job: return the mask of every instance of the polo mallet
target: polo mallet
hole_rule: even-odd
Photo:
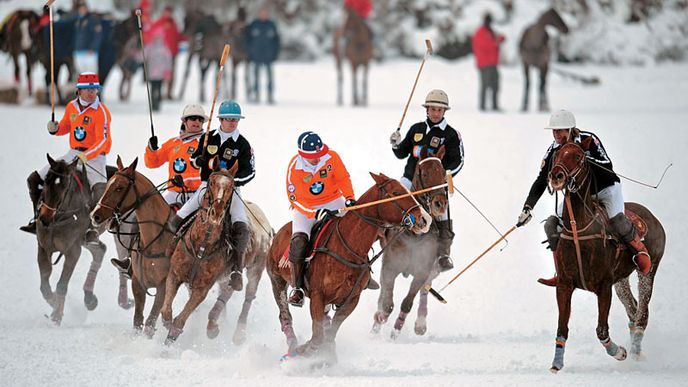
[[[460,272],[455,276],[443,287],[438,291],[433,289],[430,284],[423,285],[425,289],[442,303],[446,304],[448,302],[441,296],[440,292],[444,291],[444,290],[460,276],[465,272],[474,264],[493,248],[498,244],[517,228],[516,226],[513,226],[496,241],[475,259]]]
[[[426,47],[426,51],[424,55],[422,60],[410,94],[408,99],[405,105],[397,130],[399,132],[403,123],[406,114],[413,95],[415,91],[419,78],[424,66],[426,60],[429,55],[432,55],[433,51],[431,43],[429,39],[425,40]]]
[[[51,121],[54,122],[55,120],[55,91],[54,68],[54,44],[53,15],[53,11],[51,7],[55,0],[48,0],[48,2],[44,5],[44,9],[48,9],[49,13],[49,25],[50,47],[50,65],[51,69],[50,73],[51,79]]]
[[[454,192],[453,181],[454,180],[448,179],[448,182],[423,189],[407,193],[400,195],[374,201],[357,205],[342,208],[336,211],[341,214],[349,211],[356,210],[369,207],[376,205],[385,203],[412,196],[435,190],[442,188],[447,187],[450,192]]]
[[[211,126],[212,117],[214,112],[214,109],[219,91],[220,84],[225,63],[231,50],[231,46],[229,44],[225,44],[221,57],[219,62],[220,66],[217,76],[216,85],[215,89],[209,117],[205,135],[203,147],[205,151],[207,147],[209,134]]]
[[[140,42],[142,51],[143,61],[143,67],[144,81],[146,85],[148,101],[149,113],[150,122],[151,136],[155,136],[154,129],[152,114],[152,103],[149,83],[148,80],[146,60],[144,41],[143,37],[142,28],[142,23],[141,19],[142,11],[141,9],[136,9],[135,13],[137,18],[139,34]]]

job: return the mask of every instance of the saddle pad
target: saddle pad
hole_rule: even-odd
[[[333,221],[333,219],[328,219],[322,222],[317,222],[313,227],[310,239],[306,249],[307,255],[306,261],[312,258],[314,249],[318,246],[320,239],[326,230]],[[285,249],[278,264],[279,268],[290,267],[289,256],[289,244]]]

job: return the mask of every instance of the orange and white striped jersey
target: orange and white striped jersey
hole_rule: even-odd
[[[338,154],[331,150],[322,157],[317,165],[312,165],[298,155],[294,156],[289,163],[286,180],[286,192],[292,207],[311,219],[315,214],[315,207],[332,201],[342,196],[346,199],[354,199],[354,193],[349,174]]]
[[[181,175],[183,179],[186,190],[191,191],[196,191],[201,183],[200,170],[193,166],[190,160],[191,155],[195,152],[199,145],[200,132],[199,135],[189,138],[183,140],[179,137],[172,138],[167,141],[157,150],[153,151],[148,147],[146,147],[144,158],[145,165],[149,168],[157,168],[168,162],[169,176],[170,180],[176,175]],[[182,192],[181,188],[168,183],[168,190]]]

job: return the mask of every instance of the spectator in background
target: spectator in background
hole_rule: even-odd
[[[163,41],[171,55],[172,59],[172,63],[169,78],[165,78],[166,88],[166,99],[173,99],[172,95],[174,83],[174,76],[176,61],[176,57],[179,51],[179,44],[187,38],[179,32],[179,29],[173,17],[173,9],[170,5],[164,8],[164,9],[160,17],[151,24],[147,31],[149,36],[144,37],[146,42],[154,40],[153,32],[160,33],[159,31],[162,31]]]
[[[85,1],[78,2],[78,12],[75,19],[74,42],[74,60],[77,73],[90,72],[98,73],[98,54],[102,39],[102,30],[101,19],[97,15],[90,12]]]
[[[159,111],[162,97],[162,85],[163,81],[168,81],[172,78],[173,61],[173,57],[165,42],[165,34],[162,27],[152,31],[153,42],[146,45],[146,54],[148,75],[151,86],[151,102],[153,111]]]
[[[280,49],[280,38],[275,23],[269,18],[270,14],[268,8],[264,6],[260,9],[257,19],[250,23],[246,30],[246,45],[248,52],[248,57],[253,66],[254,74],[253,94],[251,100],[255,102],[260,102],[260,70],[263,66],[267,74],[267,82],[268,104],[274,104],[272,63],[277,59]]]
[[[498,100],[499,84],[499,75],[497,67],[499,63],[499,46],[504,40],[504,36],[495,33],[492,27],[492,14],[485,14],[483,24],[475,33],[472,39],[472,47],[478,69],[480,73],[479,107],[482,112],[486,110],[485,102],[487,90],[491,90],[492,102],[492,109],[495,111],[500,111]]]

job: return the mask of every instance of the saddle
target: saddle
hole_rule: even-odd
[[[325,232],[333,221],[333,218],[327,218],[316,222],[313,226],[311,230],[311,235],[308,243],[306,249],[307,254],[306,259],[307,264],[311,260],[314,254],[314,251],[321,239]],[[278,265],[280,268],[289,267],[289,252],[290,246],[288,245],[282,255]]]
[[[625,207],[624,213],[632,223],[635,229],[641,240],[645,237],[648,231],[648,227],[646,222],[638,215],[634,212],[626,208]],[[607,232],[612,229],[607,212],[599,203],[595,202],[595,208],[596,216],[599,216],[601,218],[604,228]],[[618,240],[618,238],[613,233],[609,233],[613,239]],[[625,243],[621,243],[620,245],[625,245]]]

